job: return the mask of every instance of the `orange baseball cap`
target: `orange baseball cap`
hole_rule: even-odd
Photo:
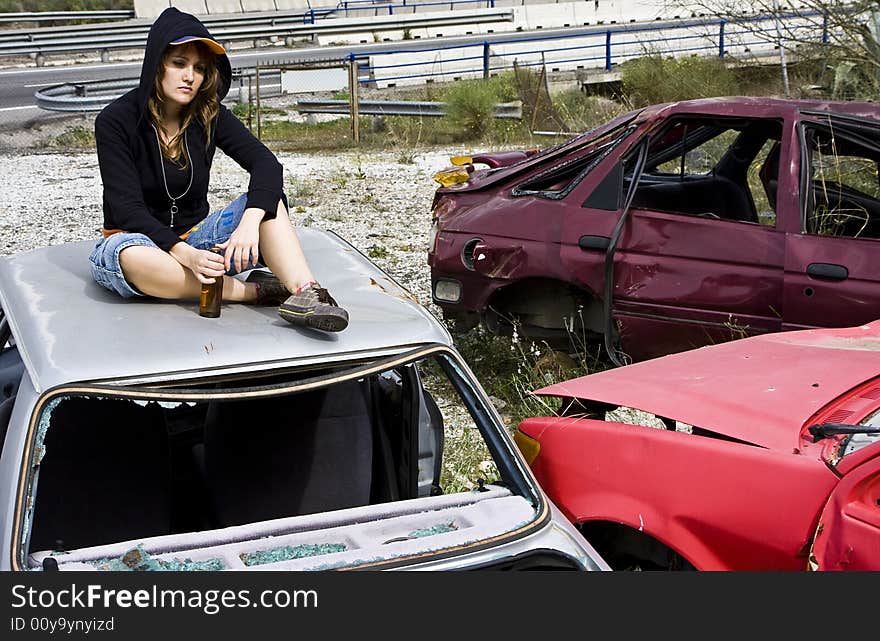
[[[226,54],[226,51],[224,47],[214,40],[206,37],[198,36],[183,36],[170,42],[169,45],[179,45],[195,41],[203,41],[214,53],[219,55]]]

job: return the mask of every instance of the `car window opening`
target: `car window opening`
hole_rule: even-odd
[[[554,200],[565,198],[597,165],[637,128],[633,125],[628,127],[622,125],[609,131],[585,146],[582,154],[572,159],[567,158],[561,162],[517,185],[511,192],[512,196],[520,196],[531,195]]]
[[[714,219],[774,226],[776,218],[776,192],[778,185],[780,142],[783,123],[773,120],[706,118],[688,116],[674,120],[651,138],[645,169],[641,174],[633,205],[634,209],[690,215]],[[625,167],[622,191],[626,191],[633,177],[634,159],[631,155]]]
[[[76,394],[55,397],[43,408],[33,448],[29,532],[30,566],[49,555],[89,564],[96,569],[240,569],[272,563],[296,563],[314,557],[373,559],[396,556],[394,542],[424,541],[423,548],[442,549],[444,539],[460,543],[478,539],[484,529],[506,523],[511,530],[536,518],[536,500],[517,491],[525,486],[516,469],[498,464],[497,443],[487,442],[480,424],[490,416],[486,409],[467,407],[467,394],[449,356],[437,354],[362,377],[267,397],[243,398],[236,388],[225,388],[233,398],[177,401]],[[417,503],[420,522],[402,521],[399,530],[375,525],[372,538],[361,533],[347,537],[326,528],[337,511],[360,508],[393,519],[410,510],[409,503]],[[383,549],[366,553],[371,544]],[[432,514],[433,501],[441,508]],[[267,542],[268,533],[279,537]]]
[[[845,127],[836,128],[822,125],[810,125],[806,137],[806,150],[809,166],[809,185],[805,192],[807,199],[807,214],[805,218],[805,231],[810,234],[873,239],[880,238],[880,146],[880,130],[862,130],[857,133],[848,133]]]

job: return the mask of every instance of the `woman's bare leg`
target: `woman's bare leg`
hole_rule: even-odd
[[[127,281],[144,294],[158,298],[179,300],[188,299],[199,299],[201,284],[190,270],[186,268],[166,252],[156,247],[135,245],[121,250],[119,258],[121,267]],[[250,302],[256,299],[256,287],[233,278],[224,278],[223,299],[232,302]]]
[[[289,291],[293,292],[306,283],[315,279],[307,262],[283,201],[279,201],[276,217],[261,223],[260,228],[260,246],[261,262],[267,265],[275,276],[285,284]]]

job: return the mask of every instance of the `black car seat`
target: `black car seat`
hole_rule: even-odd
[[[205,480],[218,526],[226,526],[370,504],[373,452],[372,423],[364,383],[350,381],[321,389],[272,398],[210,404],[206,417],[203,452]]]
[[[171,525],[170,512],[170,483],[166,432],[161,408],[155,404],[143,406],[127,400],[74,398],[62,401],[52,412],[44,444],[44,457],[39,468],[30,551],[55,549],[56,541],[61,540],[65,550],[169,533]]]

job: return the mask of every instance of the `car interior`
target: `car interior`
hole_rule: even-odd
[[[763,223],[775,208],[781,123],[769,120],[685,117],[675,120],[651,139],[646,162],[632,204],[634,209],[678,213],[724,220],[752,223]],[[635,162],[631,158],[625,171],[624,195],[629,187]]]
[[[444,441],[443,418],[431,394],[422,386],[416,365],[407,365],[365,378],[267,398],[186,403],[149,402],[97,397],[65,397],[52,409],[39,467],[30,549],[62,551],[130,539],[204,530],[441,494],[440,477]]]

